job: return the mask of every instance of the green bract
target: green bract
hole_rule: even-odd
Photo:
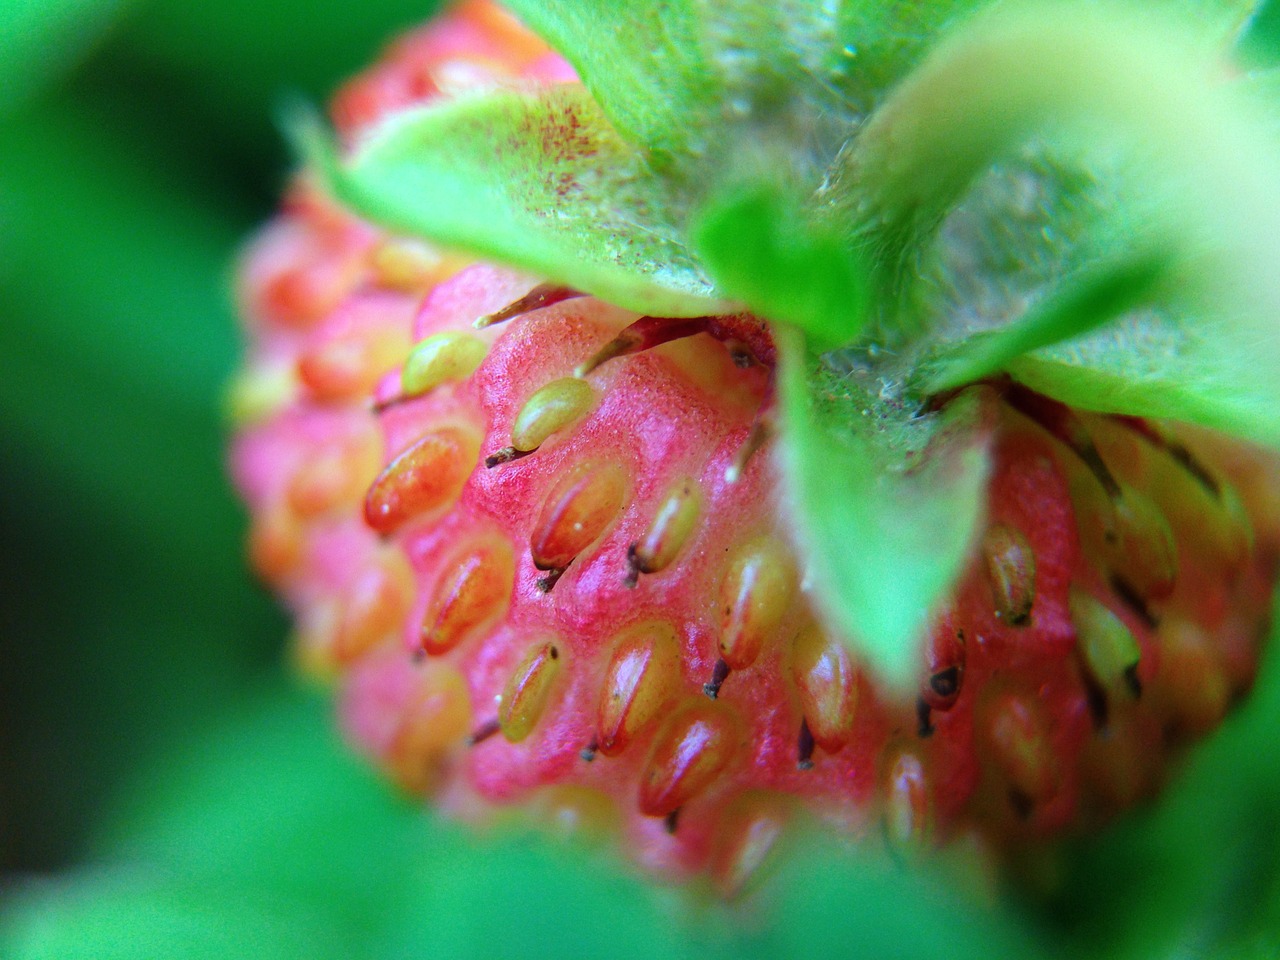
[[[975,398],[961,397],[938,416],[911,419],[910,412],[870,391],[855,370],[838,370],[806,354],[801,339],[791,332],[779,335],[781,410],[786,427],[783,463],[794,497],[799,535],[808,552],[821,603],[867,663],[873,664],[884,679],[900,689],[910,686],[919,669],[918,640],[934,608],[961,569],[980,516],[987,466]]]
[[[1168,259],[1159,253],[1141,250],[1084,268],[1031,308],[1018,320],[1003,327],[964,338],[927,381],[926,389],[930,394],[947,391],[1006,371],[1023,355],[1087,333],[1148,302],[1156,285],[1169,271]]]
[[[862,180],[886,184],[877,194],[877,219],[897,225],[948,209],[982,169],[1052,125],[1079,149],[1123,151],[1130,165],[1088,242],[1103,251],[1103,259],[1058,274],[1021,317],[955,345],[934,386],[955,386],[967,377],[1005,371],[1054,397],[1086,409],[1188,420],[1274,444],[1279,441],[1280,382],[1269,372],[1280,359],[1275,317],[1280,315],[1274,239],[1280,232],[1280,145],[1241,90],[1221,81],[1222,65],[1197,50],[1192,38],[1163,23],[1056,7],[1053,13],[982,18],[948,44],[903,85],[864,130],[850,161]],[[975,128],[980,147],[955,148]],[[1014,283],[1023,263],[1004,270],[1003,282]]]
[[[567,58],[616,128],[635,145],[660,156],[687,154],[693,131],[705,131],[719,110],[721,95],[692,4],[681,2],[660,4],[640,3],[619,4],[606,0],[518,0],[508,6]]]
[[[372,220],[544,276],[638,312],[682,317],[745,309],[773,322],[781,345],[780,433],[792,508],[828,613],[879,672],[904,682],[918,664],[920,627],[964,563],[982,512],[985,457],[964,400],[917,418],[930,395],[1001,374],[1087,409],[1186,420],[1280,444],[1280,276],[1274,242],[1280,234],[1280,143],[1252,85],[1234,82],[1223,52],[1255,10],[1252,1],[1172,0],[1143,8],[1098,2],[992,3],[970,0],[911,3],[652,0],[619,7],[596,0],[515,0],[513,7],[576,66],[585,86],[492,93],[405,113],[342,155],[314,137],[312,149],[335,195]]]
[[[830,224],[822,225],[793,206],[785,206],[775,187],[761,186],[734,192],[706,208],[694,228],[694,247],[721,291],[736,300],[746,302],[761,315],[803,329],[815,346],[832,350],[848,342],[861,328],[866,306],[866,272],[857,255]]]
[[[618,136],[585,90],[569,85],[537,94],[506,92],[461,100],[395,117],[347,163],[338,162],[322,139],[310,136],[310,147],[336,196],[370,219],[567,283],[629,309],[675,316],[694,316],[725,309],[684,244],[680,187],[654,173],[632,146]]]

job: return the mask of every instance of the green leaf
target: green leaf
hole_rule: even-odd
[[[724,310],[683,241],[687,202],[673,181],[655,175],[641,155],[617,135],[587,92],[574,85],[532,94],[504,92],[410,112],[380,128],[347,160],[339,159],[319,132],[303,132],[304,146],[338,198],[369,219],[396,230],[427,235],[430,239],[578,288],[627,309],[669,316],[695,316]]]
[[[789,0],[761,3],[756,0],[641,0],[620,6],[603,0],[512,0],[507,5],[572,63],[611,121],[626,138],[660,155],[697,156],[717,152],[713,124],[749,129],[780,102],[811,126],[841,121],[841,142],[854,120],[868,112],[899,78],[916,65],[935,41],[958,21],[990,4],[990,0],[934,0],[930,2],[885,4],[854,0],[826,4]],[[1217,41],[1239,35],[1256,11],[1258,0],[1164,0],[1167,9]]]
[[[950,37],[893,93],[860,134],[838,176],[856,184],[862,199],[847,207],[879,249],[894,249],[905,269],[979,176],[1045,137],[1070,156],[1096,156],[1106,150],[1121,152],[1129,169],[1108,228],[1114,238],[1134,229],[1193,266],[1182,272],[1179,290],[1103,331],[1017,361],[1009,358],[1023,336],[1027,346],[1043,345],[1063,332],[1064,316],[1052,313],[1080,293],[1060,292],[1063,301],[1043,300],[1044,314],[1025,318],[1017,331],[1008,331],[995,359],[1037,389],[1093,409],[1190,420],[1271,443],[1280,443],[1280,383],[1270,372],[1280,365],[1280,342],[1273,319],[1280,314],[1280,278],[1274,240],[1280,233],[1280,143],[1247,88],[1221,82],[1215,46],[1166,19],[1100,7],[1050,4],[1030,12],[1001,7],[975,18]],[[1078,330],[1107,318],[1077,316]],[[920,336],[908,325],[898,335]]]
[[[729,194],[701,214],[693,229],[693,245],[722,293],[749,305],[755,313],[796,326],[824,351],[851,342],[860,331],[866,313],[866,272],[841,232],[806,218],[774,187],[763,185]]]
[[[1072,127],[1085,139],[1137,139],[1187,159],[1191,145],[1175,142],[1170,109],[1178,104],[1172,91],[1149,89],[1152,83],[1170,79],[1181,93],[1203,104],[1213,64],[1207,50],[1171,33],[1166,22],[1162,37],[1145,36],[1147,23],[1104,8],[1090,9],[1060,3],[1038,5],[1034,12],[1000,6],[974,18],[950,34],[873,115],[835,171],[835,178],[856,185],[844,201],[852,211],[866,206],[863,217],[881,231],[903,230],[914,221],[926,227],[936,222],[981,171],[1049,128]]]
[[[1185,8],[1187,17],[1204,24],[1204,29],[1209,32],[1215,32],[1229,43],[1236,43],[1248,29],[1256,16],[1267,4],[1267,0],[1175,0],[1175,7]]]
[[[71,856],[104,796],[137,757],[184,736],[194,718],[221,707],[230,691],[276,656],[284,627],[261,590],[255,589],[243,559],[244,513],[226,482],[226,429],[217,402],[235,360],[237,334],[228,296],[228,261],[251,221],[232,193],[213,193],[228,182],[189,165],[154,110],[139,124],[99,88],[78,78],[66,93],[43,97],[0,122],[0,433],[0,470],[6,490],[0,520],[8,544],[0,574],[7,584],[0,695],[0,762],[5,867],[45,865]]]
[[[623,5],[603,1],[518,0],[511,7],[570,61],[622,135],[662,159],[692,162],[703,171],[712,170],[751,143],[753,133],[777,121],[802,127],[811,139],[818,125],[839,128],[840,138],[826,137],[828,150],[834,151],[847,134],[852,115],[842,115],[845,99],[836,85],[845,65],[832,8],[802,0],[761,3],[750,0],[643,0]]]
[[[688,0],[618,3],[607,0],[513,0],[507,4],[526,23],[568,59],[618,131],[634,144],[659,154],[687,154],[692,139],[704,135],[709,122],[718,112],[722,97],[718,78],[708,56],[697,4]]]
[[[987,463],[972,398],[959,397],[941,413],[915,419],[904,401],[884,400],[873,384],[862,384],[856,368],[836,372],[812,363],[797,334],[780,331],[781,362],[779,378],[783,461],[793,495],[798,532],[810,560],[821,606],[873,672],[904,692],[912,685],[921,665],[924,627],[962,568],[982,514]]]
[[[925,391],[931,393],[946,391],[995,374],[1007,368],[1022,355],[1079,336],[1115,319],[1138,306],[1150,296],[1154,285],[1166,275],[1169,265],[1166,257],[1156,253],[1139,251],[1111,261],[1094,264],[1063,282],[1059,288],[1016,321],[993,331],[979,333],[966,339],[939,360],[937,371],[930,377]]]
[[[0,934],[6,957],[24,960],[189,960],[211,960],[223,957],[252,957],[256,960],[338,960],[360,954],[359,939],[350,935],[321,904],[299,904],[230,882],[212,882],[130,865],[89,872],[38,897],[38,890],[29,890],[20,898]]]
[[[1280,60],[1280,7],[1272,0],[1262,0],[1257,5],[1258,9],[1249,22],[1238,42],[1238,52],[1242,59],[1250,65],[1259,68],[1274,68]]]
[[[20,0],[0,6],[0,92],[0,114],[11,109],[76,62],[118,14],[125,0]]]
[[[1263,340],[1236,342],[1234,332],[1195,316],[1172,319],[1141,312],[1090,337],[1021,358],[1007,365],[1010,374],[1031,388],[1084,410],[1176,419],[1235,434],[1273,446],[1280,446],[1280,391],[1274,377],[1275,345]]]
[[[881,3],[870,0],[844,0],[839,4],[838,21],[839,45],[830,68],[837,74],[842,91],[862,107],[864,112],[869,111],[892,85],[920,61],[936,38],[955,22],[983,5],[988,0],[935,0],[925,3]]]

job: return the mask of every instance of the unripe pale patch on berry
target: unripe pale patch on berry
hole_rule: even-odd
[[[506,616],[511,598],[515,576],[515,556],[509,541],[498,534],[473,536],[444,564],[445,572],[434,587],[420,627],[420,646],[429,655],[442,655],[454,649],[468,639],[482,634]]]
[[[660,731],[641,777],[638,809],[648,817],[666,817],[675,813],[688,802],[711,787],[733,760],[737,750],[739,732],[734,718],[725,706],[702,698],[688,704],[671,717]]]
[[[573,424],[585,416],[595,404],[595,393],[591,385],[584,380],[570,377],[553,381],[534,393],[519,412],[512,428],[512,445],[516,451],[525,453],[535,451],[553,434]]]
[[[1237,567],[1247,563],[1252,557],[1254,549],[1254,524],[1235,484],[1223,483],[1221,490],[1221,512],[1210,519],[1206,526],[1211,532],[1217,534],[1218,551],[1228,565]]]
[[[602,685],[597,721],[596,748],[605,756],[616,756],[658,719],[660,712],[674,698],[680,682],[680,668],[678,640],[672,627],[664,621],[646,621],[625,629],[615,640]]]
[[[996,615],[1005,622],[1015,626],[1023,626],[1030,622],[1035,599],[1035,581],[1036,567],[1033,549],[1024,534],[1016,528],[1005,524],[998,523],[991,526],[984,537],[982,550],[987,578],[991,591]]]
[[[563,644],[553,640],[532,644],[512,674],[503,691],[498,716],[498,724],[503,735],[510,743],[519,743],[528,737],[542,716],[551,698],[558,679],[564,668]]]
[[[855,669],[845,645],[828,637],[818,626],[811,624],[800,631],[793,644],[791,659],[791,672],[806,726],[816,744],[831,753],[839,752],[852,737],[857,703],[857,682]]]
[[[1002,693],[992,698],[983,712],[985,737],[992,761],[1008,783],[1010,800],[1019,816],[1028,817],[1036,805],[1053,799],[1059,787],[1060,779],[1048,727],[1042,712],[1033,698],[1022,694]]]
[[[901,854],[912,855],[926,848],[932,840],[934,828],[934,803],[931,784],[919,757],[912,752],[902,751],[892,757],[886,768],[883,820],[886,839],[891,849]]]
[[[762,792],[752,792],[736,798],[720,816],[709,863],[710,876],[716,892],[725,900],[734,900],[741,896],[755,879],[783,832],[786,822],[785,811],[777,798]]]
[[[776,632],[792,601],[795,591],[796,575],[792,561],[784,546],[776,540],[760,538],[751,541],[738,548],[732,556],[720,588],[720,654],[731,669],[745,669],[755,661],[768,639]]]
[[[438,63],[433,71],[433,78],[441,95],[454,98],[459,95],[473,95],[477,93],[499,89],[512,83],[518,76],[513,67],[497,60],[473,56],[444,60]]]
[[[1198,562],[1230,570],[1240,569],[1250,561],[1253,549],[1253,526],[1235,485],[1224,480],[1217,480],[1217,495],[1212,494],[1181,471],[1168,471],[1158,475],[1152,493],[1157,502],[1163,505],[1169,519],[1189,540],[1188,551]]]
[[[473,431],[455,425],[431,430],[394,459],[372,483],[365,498],[364,513],[367,525],[382,535],[392,534],[408,521],[427,518],[449,508],[456,500],[476,461],[480,441]]]
[[[406,560],[399,554],[387,551],[359,574],[341,600],[339,617],[333,643],[333,654],[336,660],[344,663],[357,659],[386,639],[398,633],[412,601],[413,579]]]
[[[531,553],[534,564],[539,570],[551,572],[563,571],[572,561],[594,543],[611,525],[624,505],[628,487],[627,473],[619,463],[611,460],[588,462],[572,470],[553,486],[545,498],[531,537]]]
[[[540,790],[530,801],[531,811],[536,822],[548,826],[554,834],[569,840],[588,838],[594,840],[604,839],[618,825],[617,805],[607,793],[595,788],[573,784],[562,784]]]
[[[674,560],[697,527],[703,506],[701,488],[690,478],[676,482],[662,501],[642,538],[629,547],[628,559],[631,568],[626,582],[634,587],[640,574],[652,574],[667,568]]]
[[[291,636],[289,648],[296,668],[304,676],[322,683],[332,682],[339,674],[340,665],[333,653],[334,641],[340,615],[340,605],[337,598],[332,598],[309,607],[299,617]]]
[[[1152,448],[1164,456],[1146,457],[1148,467],[1140,486],[1154,504],[1158,503],[1176,538],[1188,537],[1186,555],[1215,567],[1236,568],[1248,562],[1252,548],[1252,521],[1234,484],[1207,465],[1206,459],[1164,425],[1156,421],[1121,416],[1115,419],[1130,432],[1147,440]],[[1107,450],[1108,457],[1114,459],[1117,453]]]
[[[478,337],[458,331],[446,331],[428,337],[417,344],[410,353],[401,372],[401,390],[404,397],[417,397],[444,384],[463,380],[472,375],[488,354],[488,345]]]
[[[1132,631],[1109,609],[1098,599],[1081,588],[1073,586],[1069,598],[1070,615],[1077,632],[1079,648],[1085,667],[1097,683],[1109,694],[1127,692],[1128,696],[1135,698],[1141,694],[1141,684],[1138,673],[1141,649]]]

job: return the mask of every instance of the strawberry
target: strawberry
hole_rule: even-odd
[[[830,14],[816,5],[638,5],[628,14],[529,0],[518,8],[574,65],[492,5],[471,0],[398,44],[336,96],[332,116],[341,144],[304,132],[310,163],[245,259],[240,294],[253,345],[235,392],[235,477],[252,510],[251,561],[295,613],[301,663],[341,683],[343,721],[352,741],[400,783],[464,815],[519,802],[551,816],[616,822],[637,860],[668,877],[707,871],[725,894],[738,891],[798,810],[859,836],[877,823],[894,846],[919,847],[966,837],[1006,850],[1098,823],[1155,792],[1181,749],[1216,726],[1253,679],[1280,554],[1274,384],[1252,371],[1279,340],[1267,326],[1271,281],[1257,281],[1267,216],[1280,223],[1280,180],[1267,164],[1246,83],[1222,83],[1223,40],[1243,17],[1231,3],[1144,23],[1105,8],[1048,7],[1033,18],[971,2],[919,5],[908,12]],[[1161,125],[1173,102],[1216,160],[1192,172]],[[1168,97],[1120,103],[1157,79]],[[1160,182],[1136,191],[1135,155]]]

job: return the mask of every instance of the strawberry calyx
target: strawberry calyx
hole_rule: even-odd
[[[982,382],[1006,375],[1046,396],[1097,412],[1187,420],[1275,445],[1280,397],[1272,373],[1280,341],[1269,329],[1280,303],[1270,247],[1280,228],[1280,175],[1247,85],[1226,82],[1222,48],[1252,13],[1253,3],[1167,3],[1159,16],[1139,17],[1127,8],[1060,3],[1019,10],[956,0],[885,13],[861,4],[637,2],[621,13],[609,4],[519,0],[512,8],[573,63],[584,84],[498,89],[400,113],[341,148],[313,124],[302,132],[303,148],[332,194],[366,219],[544,277],[559,289],[584,293],[648,317],[693,319],[746,313],[770,322],[779,352],[777,421],[791,509],[821,607],[867,664],[902,690],[920,673],[920,630],[965,565],[981,523],[988,463]],[[998,235],[1003,261],[983,246]]]

